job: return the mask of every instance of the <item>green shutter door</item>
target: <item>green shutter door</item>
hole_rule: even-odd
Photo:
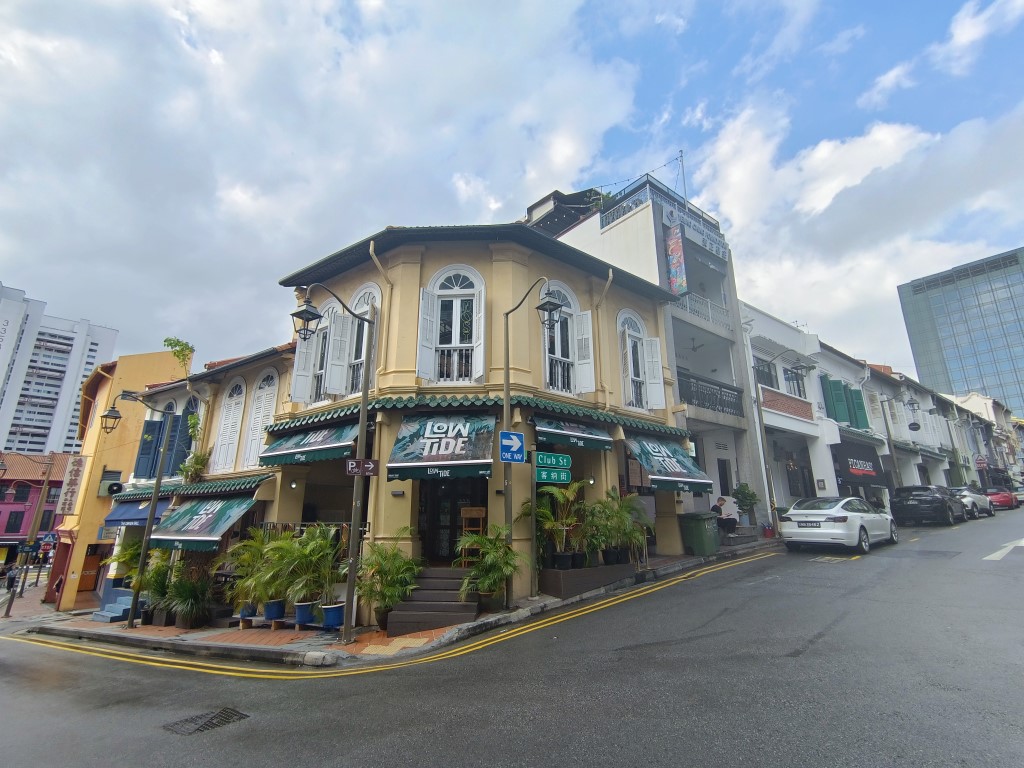
[[[843,381],[828,381],[831,390],[835,411],[834,419],[838,422],[843,423],[850,423],[850,417],[848,405],[846,399],[846,386]]]
[[[851,389],[850,391],[852,406],[853,426],[860,429],[869,429],[870,425],[865,406],[862,391],[857,389]]]
[[[828,374],[820,374],[819,379],[827,416],[831,419],[836,419],[834,402],[830,386],[830,380]]]

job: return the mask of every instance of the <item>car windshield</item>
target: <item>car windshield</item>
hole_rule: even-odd
[[[791,509],[794,511],[818,511],[831,509],[838,505],[842,500],[838,498],[810,498],[806,499],[801,499],[796,502]]]
[[[1007,493],[1007,491],[1003,489],[997,488],[990,488],[985,491],[985,493],[989,494],[996,493]]]
[[[949,490],[955,493],[960,493],[969,492],[970,489],[965,487],[954,487]]]
[[[896,496],[930,495],[936,492],[933,488],[925,486],[914,486],[912,487],[902,487],[896,489]]]

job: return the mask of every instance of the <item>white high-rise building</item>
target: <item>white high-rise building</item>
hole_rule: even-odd
[[[80,445],[77,439],[81,385],[98,364],[112,359],[117,330],[94,325],[84,319],[76,321],[44,315],[45,302],[26,298],[24,291],[0,286],[0,372],[3,387],[0,393],[0,450],[27,453],[78,452]]]

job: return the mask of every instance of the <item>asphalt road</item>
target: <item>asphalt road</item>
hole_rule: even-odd
[[[1024,538],[1023,510],[954,526],[901,529],[902,542],[858,558],[838,549],[775,554],[677,581],[658,582],[554,624],[548,614],[532,630],[519,625],[436,661],[339,677],[267,680],[185,670],[131,663],[0,639],[0,760],[4,765],[121,766],[250,766],[278,765],[357,766],[691,766],[1013,766],[1024,766],[1024,607],[1024,547],[1003,547]],[[197,733],[176,733],[165,726],[228,707],[248,717]]]

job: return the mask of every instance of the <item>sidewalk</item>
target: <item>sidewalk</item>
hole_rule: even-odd
[[[138,626],[128,631],[123,624],[103,624],[91,621],[87,612],[56,613],[51,606],[40,603],[45,581],[34,589],[30,580],[23,599],[17,599],[10,620],[0,619],[0,629],[24,631],[74,640],[84,640],[180,654],[255,662],[313,666],[363,666],[446,646],[504,625],[523,622],[535,615],[671,576],[709,564],[778,548],[782,545],[778,539],[760,539],[754,542],[725,548],[712,556],[653,557],[646,568],[637,572],[636,576],[571,598],[560,599],[545,595],[521,600],[514,610],[484,615],[466,624],[390,638],[372,627],[358,631],[354,643],[346,645],[339,644],[337,632],[290,629],[273,630],[260,628],[183,630],[173,627]],[[0,598],[0,604],[5,607],[4,594]]]

